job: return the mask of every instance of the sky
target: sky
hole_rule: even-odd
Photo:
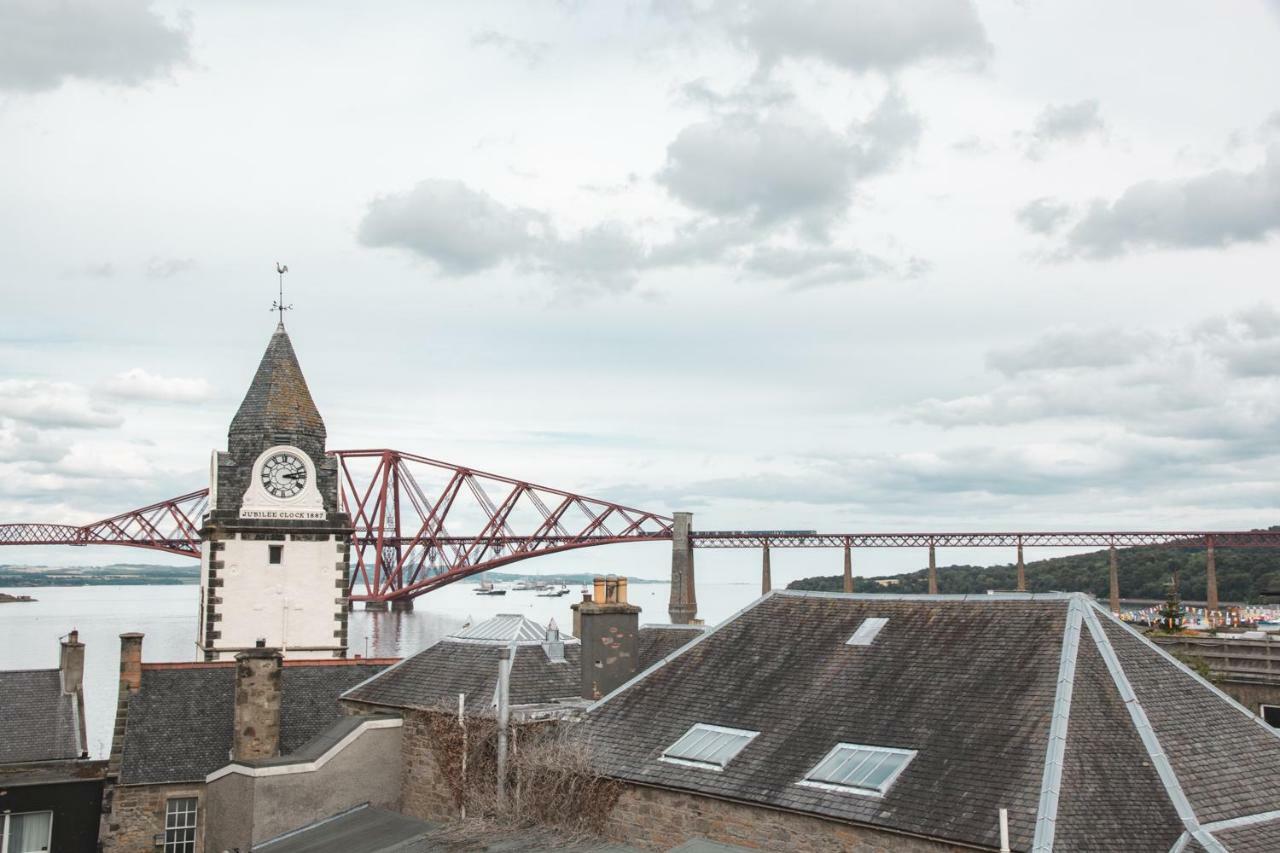
[[[871,0],[397,3],[149,3],[138,0],[0,1],[0,520],[82,523],[200,487],[275,324],[276,262],[286,263],[287,324],[334,448],[391,447],[662,512],[688,509],[701,529],[933,530],[1226,529],[1280,524],[1280,299],[1280,1]],[[545,565],[662,575],[666,553],[645,547],[586,551]],[[150,551],[29,548],[0,552],[0,562],[157,561]],[[839,571],[837,552],[773,554],[774,579]],[[858,556],[861,574],[920,567],[923,554],[881,551]],[[707,570],[735,577],[758,556],[702,553]],[[1013,555],[990,551],[939,555],[943,562],[1009,562]]]

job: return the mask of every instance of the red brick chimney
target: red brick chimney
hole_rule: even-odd
[[[591,601],[583,601],[579,606],[582,679],[582,697],[591,700],[599,699],[616,689],[636,674],[638,667],[638,636],[640,607],[627,603],[627,580],[613,575],[594,578],[595,598]]]
[[[120,668],[120,683],[122,691],[126,690],[130,693],[136,693],[141,687],[141,666],[142,644],[145,634],[136,632],[121,633]]]
[[[283,658],[279,649],[265,647],[265,641],[259,639],[257,648],[237,653],[234,710],[233,759],[244,760],[271,757],[279,754],[281,704],[282,694],[281,685]]]

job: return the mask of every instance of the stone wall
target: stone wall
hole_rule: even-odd
[[[401,748],[403,759],[401,774],[401,811],[405,814],[425,820],[448,820],[459,817],[459,810],[445,781],[438,769],[430,743],[430,730],[426,722],[427,712],[406,710],[401,735]]]
[[[948,853],[973,849],[776,810],[739,804],[667,790],[628,785],[609,817],[608,830],[610,839],[648,850],[667,850],[693,838],[702,838],[721,843],[772,851],[803,851],[817,853]]]
[[[103,853],[151,853],[157,849],[154,843],[154,835],[164,832],[166,805],[168,799],[178,797],[198,797],[196,853],[204,851],[203,838],[206,819],[204,785],[199,783],[182,783],[168,785],[113,786],[108,793],[109,811],[104,811],[102,832],[100,836]]]
[[[1247,708],[1256,715],[1261,715],[1261,705],[1280,706],[1280,684],[1270,684],[1251,682],[1236,681],[1229,679],[1222,679],[1214,683],[1217,687]]]

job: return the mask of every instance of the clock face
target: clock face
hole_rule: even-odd
[[[291,498],[299,494],[307,483],[307,469],[302,459],[293,453],[282,451],[274,453],[267,458],[261,467],[260,476],[262,484],[268,493],[277,498],[284,499]]]

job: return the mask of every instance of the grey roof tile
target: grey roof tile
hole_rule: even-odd
[[[230,433],[255,435],[282,432],[318,438],[322,447],[325,439],[325,425],[313,400],[288,335],[281,324],[273,334],[249,388],[230,426]]]
[[[0,720],[4,721],[3,732],[0,736],[0,763],[43,761],[80,757],[81,753],[76,695],[63,693],[59,669],[20,671],[0,671]]]
[[[638,647],[639,669],[643,671],[706,632],[706,626],[678,625],[642,625],[638,633]]]
[[[228,762],[232,743],[235,667],[224,665],[194,665],[178,668],[153,668],[143,665],[141,690],[129,697],[121,771],[122,784],[137,784],[200,780]],[[282,673],[281,752],[285,755],[305,745],[340,716],[337,698],[345,690],[382,670],[385,665],[364,663],[290,665],[287,661]]]
[[[1280,818],[1269,821],[1245,825],[1213,832],[1213,836],[1232,853],[1274,853],[1280,849]]]

